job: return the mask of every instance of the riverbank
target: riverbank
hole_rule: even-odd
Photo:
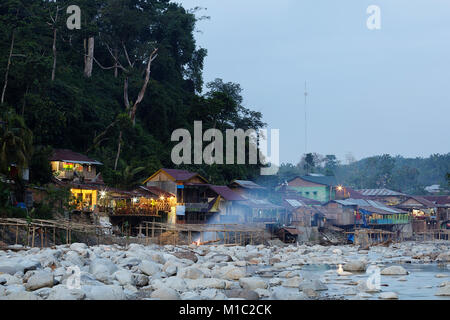
[[[355,246],[309,246],[305,245],[275,246],[195,246],[164,246],[131,244],[127,247],[112,245],[88,246],[81,243],[41,249],[37,248],[27,249],[17,246],[5,251],[0,251],[0,299],[67,300],[89,300],[104,299],[108,300],[177,299],[189,300],[266,299],[281,300],[336,299],[402,299],[411,297],[407,290],[427,290],[427,294],[421,298],[450,299],[450,243],[446,241],[428,242],[405,242],[383,247],[372,247],[368,250],[360,250]],[[422,270],[424,266],[429,266],[426,273]],[[409,284],[401,286],[395,283]],[[380,277],[377,286],[378,273]]]

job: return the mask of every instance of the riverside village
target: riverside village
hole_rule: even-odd
[[[213,300],[223,301],[222,316],[243,316],[248,311],[269,317],[290,307],[307,314],[299,303],[283,303],[287,300],[300,300],[320,311],[328,309],[337,314],[337,308],[318,308],[317,303],[337,303],[349,310],[341,301],[358,300],[384,305],[399,300],[435,300],[448,304],[436,309],[446,312],[450,298],[450,138],[449,41],[449,3],[441,0],[413,1],[340,1],[244,0],[1,0],[0,9],[0,301],[6,300],[4,310],[12,310],[10,300],[63,301],[118,300],[111,308],[96,308],[104,319],[106,310],[128,318],[136,309],[120,303],[144,304],[144,315],[164,309],[164,317],[214,317]],[[44,301],[18,309],[48,316],[36,310],[36,305],[48,307]],[[86,317],[86,308],[70,306],[62,314],[78,310]],[[155,300],[165,307],[151,308]]]
[[[7,217],[0,219],[0,296],[4,299],[147,299],[268,299],[392,299],[422,297],[435,299],[449,297],[450,238],[450,195],[431,195],[417,196],[387,189],[353,189],[337,181],[336,177],[319,174],[296,176],[272,188],[236,177],[227,185],[216,185],[198,173],[180,169],[160,168],[132,190],[106,186],[99,171],[102,162],[68,149],[55,149],[48,161],[52,171],[52,182],[46,188],[26,185],[22,202],[15,201],[17,211],[23,211],[23,218]],[[54,211],[52,218],[30,218],[31,213],[49,204]],[[70,288],[74,275],[66,270],[78,270],[79,286]],[[11,170],[5,181],[14,185],[14,176],[18,171]],[[428,276],[418,291],[416,278]],[[57,193],[67,192],[68,198],[54,197]]]

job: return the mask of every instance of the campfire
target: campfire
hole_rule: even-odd
[[[219,238],[218,240],[214,240],[210,241],[202,242],[199,240],[193,242],[192,244],[198,246],[206,245],[220,242],[221,241]]]

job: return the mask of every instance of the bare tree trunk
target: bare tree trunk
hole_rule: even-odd
[[[13,30],[9,56],[8,59],[7,68],[5,73],[5,77],[3,89],[1,97],[1,101],[0,104],[2,104],[4,103],[6,90],[7,89],[8,79],[11,62],[14,47],[15,39],[15,30]]]
[[[121,150],[121,145],[123,133],[121,129],[119,136],[119,140],[117,153],[115,161],[114,170],[115,171],[117,170],[118,162],[120,156]]]
[[[117,78],[118,76],[118,50],[116,47],[114,50],[114,77]]]
[[[55,79],[56,70],[57,58],[56,40],[57,36],[57,30],[58,29],[54,28],[53,33],[53,48],[52,46],[53,54],[53,63],[52,72],[51,81],[54,81]]]
[[[158,49],[155,49],[150,55],[146,70],[146,74],[143,86],[142,86],[141,90],[138,95],[138,97],[136,101],[131,109],[129,114],[131,119],[133,123],[134,126],[135,123],[136,113],[138,104],[142,101],[145,95],[146,89],[147,89],[150,77],[151,70],[151,66],[152,62],[156,59]]]
[[[84,73],[85,77],[89,78],[92,76],[93,64],[94,51],[95,41],[94,37],[90,37],[88,40],[87,56],[85,62],[85,68]]]
[[[22,111],[22,118],[24,115],[25,108],[26,102],[26,98],[28,94],[29,89],[29,85],[27,83],[26,89],[23,100]]]
[[[52,48],[53,52],[53,63],[51,81],[53,82],[55,79],[56,72],[57,56],[56,42],[57,40],[57,25],[59,13],[60,10],[58,5],[56,8],[56,12],[55,19],[51,18],[53,21],[53,44]]]

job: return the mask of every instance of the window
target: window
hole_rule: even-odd
[[[316,191],[313,192],[314,197],[317,197],[318,192]]]

